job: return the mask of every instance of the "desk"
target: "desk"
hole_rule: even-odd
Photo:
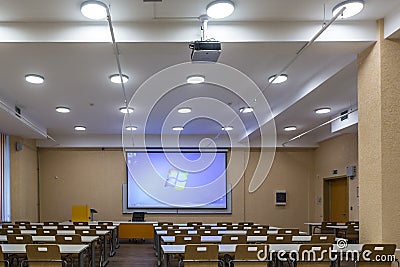
[[[84,260],[83,253],[88,247],[88,245],[69,245],[61,244],[57,246],[59,246],[61,254],[78,254],[79,256],[79,265],[80,267],[84,267]],[[23,254],[27,253],[25,248],[26,244],[1,244],[2,249],[4,254]]]
[[[91,254],[92,261],[91,262],[91,267],[95,267],[95,247],[94,243],[99,239],[99,236],[81,236],[81,239],[82,243],[90,244]],[[55,236],[41,236],[33,235],[32,238],[33,242],[38,243],[38,242],[45,243],[53,243],[57,242]],[[5,235],[0,235],[0,242],[7,242],[7,236]]]
[[[201,236],[201,242],[208,243],[220,243],[222,239],[222,236],[218,235],[220,236]],[[266,242],[267,240],[267,236],[247,236],[247,242],[249,243]],[[311,236],[293,236],[292,239],[293,242],[310,242],[311,240]],[[164,243],[174,243],[175,241],[175,236],[162,236],[161,238]]]
[[[327,228],[331,228],[335,230],[334,231],[335,236],[337,236],[339,230],[343,230],[346,231],[347,229],[347,225],[338,225],[340,224],[337,225],[327,226]],[[354,227],[356,228],[355,231],[359,231],[358,227]]]
[[[162,262],[163,266],[167,267],[168,257],[169,254],[183,254],[185,251],[185,245],[161,245],[163,255]],[[271,251],[278,252],[282,251],[287,253],[294,252],[298,252],[301,244],[269,244],[269,250]],[[338,248],[337,245],[333,245],[333,252],[359,251],[361,252],[363,244],[348,244],[347,248],[341,249]],[[236,248],[236,244],[219,244],[219,253],[234,253]],[[400,252],[400,249],[396,249],[396,252]]]
[[[308,222],[303,224],[308,225],[309,229],[308,230],[308,234],[311,235],[312,235],[313,231],[314,226],[315,227],[319,227],[323,224],[320,222]],[[337,226],[344,226],[347,224],[343,223],[337,223]]]

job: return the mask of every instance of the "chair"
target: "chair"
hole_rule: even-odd
[[[267,236],[267,242],[265,243],[272,244],[289,244],[293,243],[292,240],[292,235],[284,234],[271,234]]]
[[[109,221],[102,221],[97,223],[99,224],[97,225],[102,225],[113,226],[113,222]]]
[[[75,234],[71,235],[56,235],[55,237],[57,245],[58,244],[82,244],[81,235]],[[79,260],[79,255],[71,254],[73,255],[65,255],[64,259],[68,262],[71,262],[72,265],[74,265],[74,262]]]
[[[178,245],[195,244],[199,244],[201,243],[201,239],[200,235],[176,235],[175,238],[175,244]]]
[[[7,236],[7,243],[10,244],[33,244],[32,235],[20,234],[10,234],[8,235]],[[12,265],[15,259],[17,261],[17,265],[20,261],[20,259],[26,260],[26,254],[21,254],[23,253],[19,254],[15,254],[9,255],[10,263],[10,265]]]
[[[307,244],[305,245],[300,245],[298,256],[298,258],[296,261],[296,267],[331,267],[331,260],[329,256],[329,252],[332,247],[332,244]]]
[[[388,267],[392,266],[392,262],[397,261],[395,256],[396,244],[364,244],[361,251],[359,260],[355,262],[356,266],[363,267]],[[364,258],[363,255],[369,256],[368,258]]]
[[[43,225],[46,226],[55,226],[59,225],[59,222],[53,221],[47,221],[43,222]]]
[[[195,225],[197,226],[193,226],[195,230],[206,229],[212,229],[212,227],[208,225]]]
[[[4,229],[0,229],[0,235],[18,234],[21,234],[21,230],[17,228],[2,228]]]
[[[82,236],[94,236],[98,235],[96,233],[96,229],[78,229],[80,230],[75,230],[75,233]]]
[[[6,229],[12,228],[16,228],[18,227],[13,224],[7,223],[9,224],[3,224],[2,223],[1,228]]]
[[[57,225],[57,229],[60,230],[75,230],[75,225]]]
[[[107,228],[108,226],[104,224],[100,225],[90,225],[89,227],[90,229],[101,230],[107,230]]]
[[[197,229],[197,234],[201,236],[217,236],[218,234],[218,230],[214,229],[199,229],[198,231]]]
[[[169,229],[168,228],[167,233],[166,235],[170,236],[181,235],[186,235],[188,234],[188,230],[184,229]]]
[[[6,258],[5,260],[4,254],[2,250],[2,248],[0,245],[0,267],[8,267],[10,264],[8,260]]]
[[[315,234],[311,236],[311,240],[310,243],[313,244],[331,244],[335,243],[335,239],[336,239],[335,235],[331,234]]]
[[[222,235],[221,244],[246,244],[247,242],[247,236],[245,235]]]
[[[250,236],[267,236],[267,234],[268,230],[264,228],[264,229],[253,228],[248,230],[247,231],[247,235]]]
[[[239,222],[238,225],[249,226],[255,225],[254,224],[254,222]]]
[[[36,230],[36,235],[43,236],[55,236],[57,234],[57,230],[53,229],[47,229],[39,228],[37,229]]]
[[[185,250],[184,259],[179,262],[180,267],[183,261],[185,267],[218,267],[220,262],[218,258],[218,245],[214,244],[191,244],[185,246]]]
[[[75,234],[71,235],[55,235],[56,243],[59,244],[82,244],[81,237],[81,235]]]
[[[15,221],[15,225],[26,225],[30,224],[30,221]]]
[[[62,260],[60,250],[58,245],[52,244],[27,244],[26,249],[27,260],[24,260],[21,265],[23,266],[24,263],[28,263],[30,267],[59,267],[66,266],[66,262]]]
[[[286,234],[298,236],[300,231],[298,230],[300,229],[294,228],[280,228],[282,229],[278,229],[278,234]]]
[[[233,263],[235,267],[246,267],[250,266],[267,267],[270,261],[269,258],[269,246],[265,244],[252,244],[254,245],[246,244],[240,244],[236,246],[235,252],[235,256],[234,260],[229,261],[229,265],[230,267]]]
[[[32,236],[33,235],[23,234],[10,234],[8,235],[7,236],[7,242],[10,244],[29,244],[33,243]]]
[[[251,228],[254,229],[264,229],[269,230],[269,226],[267,225],[251,225]]]
[[[359,243],[359,232],[355,230],[357,229],[354,224],[349,224],[348,226],[347,224],[347,229],[345,233],[344,238],[348,239],[349,242],[354,243]]]
[[[188,221],[187,226],[197,226],[202,225],[202,222],[189,222]]]
[[[334,226],[338,224],[335,222],[322,222],[320,230],[321,235],[322,234],[335,234],[335,232],[333,228],[329,228],[328,226]],[[314,229],[314,231],[319,228],[315,227]]]
[[[73,225],[76,226],[87,226],[90,224],[87,222],[73,222]]]
[[[244,230],[244,225],[230,225],[226,226],[227,228],[227,230]]]
[[[224,226],[232,225],[232,222],[217,222],[217,226],[221,227]]]
[[[39,229],[44,227],[41,225],[35,225],[27,224],[23,226],[26,228],[24,229],[29,230],[34,230]]]
[[[158,222],[158,226],[171,226],[174,224],[171,222]]]

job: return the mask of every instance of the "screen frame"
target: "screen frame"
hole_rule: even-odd
[[[126,164],[126,183],[127,187],[126,192],[126,205],[127,209],[132,210],[177,210],[175,211],[184,210],[195,210],[202,211],[200,210],[208,211],[206,210],[215,211],[221,211],[228,210],[228,181],[227,172],[228,158],[227,158],[229,150],[226,148],[204,148],[188,147],[183,148],[135,148],[125,149],[125,159],[127,159],[128,153],[185,153],[183,152],[192,153],[225,153],[225,207],[221,208],[204,207],[180,207],[176,206],[164,207],[129,207],[129,169],[127,161]]]

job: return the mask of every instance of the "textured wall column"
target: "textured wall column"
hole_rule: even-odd
[[[360,203],[360,239],[361,243],[374,242],[393,242],[400,246],[400,227],[398,227],[400,220],[400,99],[400,40],[385,40],[383,36],[384,20],[379,20],[377,24],[378,42],[359,55],[358,86],[359,122],[359,169]]]

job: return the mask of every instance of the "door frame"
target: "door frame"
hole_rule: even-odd
[[[333,180],[341,179],[346,178],[347,183],[346,190],[346,195],[347,211],[348,217],[350,216],[349,209],[349,180],[347,176],[345,175],[340,175],[342,176],[327,177],[323,178],[323,220],[326,221],[331,221],[331,191],[330,182]]]

